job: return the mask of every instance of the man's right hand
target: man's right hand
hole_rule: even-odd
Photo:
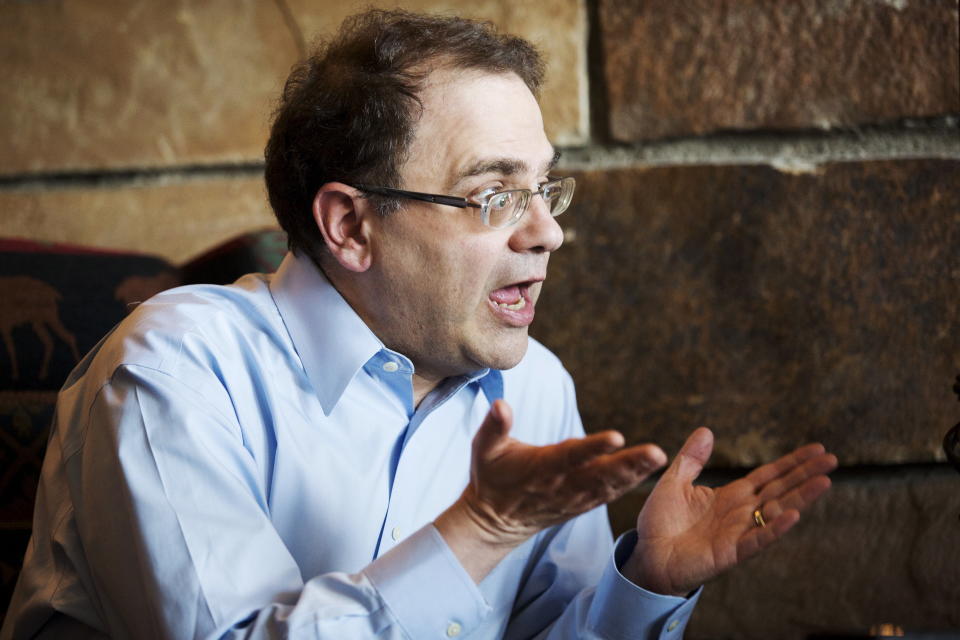
[[[542,447],[525,444],[509,437],[513,414],[504,400],[496,400],[473,440],[470,482],[457,502],[438,517],[434,524],[451,549],[474,580],[479,583],[507,553],[538,531],[560,523],[619,497],[637,485],[666,462],[666,455],[657,445],[647,444],[623,449],[624,437],[616,431],[607,431]]]

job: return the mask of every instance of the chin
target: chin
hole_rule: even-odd
[[[528,337],[527,332],[523,330],[522,335],[496,341],[498,348],[487,353],[479,353],[475,361],[482,367],[501,370],[511,369],[519,364],[525,355],[528,347]]]

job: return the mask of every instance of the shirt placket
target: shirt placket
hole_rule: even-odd
[[[476,395],[476,384],[465,389],[474,379],[466,376],[450,379],[426,396],[415,410],[412,404],[412,368],[404,357],[384,349],[370,361],[365,369],[384,384],[390,392],[395,394],[408,409],[409,421],[396,445],[391,471],[388,502],[376,549],[376,557],[380,557],[425,523],[420,521],[423,509],[420,502],[427,493],[425,483],[431,480],[430,469],[439,461],[434,447],[419,446],[424,437],[416,437],[420,431],[443,427],[428,419],[458,394],[465,393],[470,397],[456,398],[469,406]],[[464,446],[469,447],[469,441],[465,441]]]

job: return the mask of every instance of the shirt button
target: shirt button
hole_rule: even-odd
[[[447,627],[446,632],[447,637],[453,638],[459,636],[462,630],[462,626],[456,622],[450,622]]]
[[[679,624],[679,620],[674,620],[669,623],[669,624],[666,631],[671,632],[675,630]]]
[[[394,541],[398,541],[399,540],[401,535],[401,531],[399,527],[394,527],[391,532],[391,536]]]
[[[395,372],[399,369],[399,365],[395,362],[391,361],[387,361],[389,362],[384,363],[382,367],[384,371],[389,372]]]

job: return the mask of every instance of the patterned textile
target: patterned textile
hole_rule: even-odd
[[[180,283],[177,269],[160,258],[139,254],[98,251],[67,245],[56,245],[14,240],[0,240],[0,331],[4,344],[0,357],[0,390],[57,390],[80,358],[114,325],[125,316],[129,306]]]
[[[57,392],[20,392],[0,391],[0,510],[4,528],[11,527],[29,528],[31,523],[35,490],[42,461]]]
[[[22,392],[0,391],[0,619],[10,599],[30,535],[34,499],[57,392]]]

